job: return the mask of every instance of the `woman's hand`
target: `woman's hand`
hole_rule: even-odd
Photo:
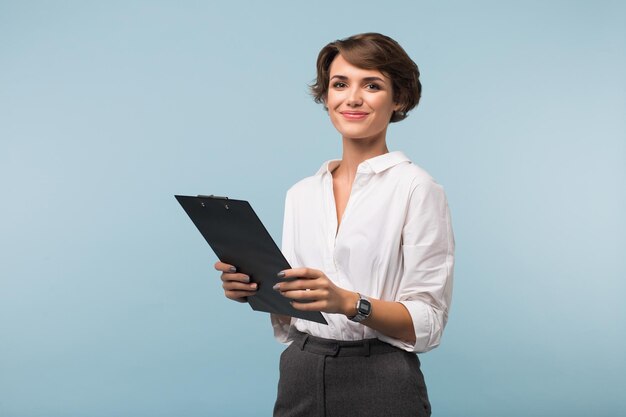
[[[214,264],[215,269],[222,272],[221,279],[223,282],[222,286],[226,297],[239,302],[247,302],[247,297],[250,296],[255,295],[257,290],[257,283],[250,283],[250,279],[248,275],[240,273],[236,273],[236,267],[219,261]]]
[[[328,313],[335,313],[344,314],[350,317],[356,315],[356,304],[358,300],[358,294],[354,292],[348,291],[337,286],[321,271],[309,268],[297,268],[295,269],[288,269],[280,272],[278,276],[286,279],[293,278],[298,278],[292,281],[281,282],[275,285],[274,289],[280,292],[284,296],[293,300],[291,303],[295,309],[303,311],[320,311]]]

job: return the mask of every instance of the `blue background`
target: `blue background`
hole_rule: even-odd
[[[106,1],[0,1],[0,412],[0,416],[270,416],[275,396],[281,346],[274,341],[267,316],[225,299],[213,263],[217,260],[172,195],[210,193],[249,200],[276,240],[280,242],[284,194],[292,183],[315,172],[323,161],[341,156],[340,139],[323,110],[307,96],[318,50],[329,41],[365,31],[380,31],[398,40],[421,68],[424,90],[422,102],[406,121],[389,128],[389,149],[403,151],[445,186],[452,211],[457,247],[454,302],[442,346],[421,356],[435,416],[617,416],[626,413],[626,308],[624,303],[626,266],[626,6],[618,1],[330,2],[296,2]]]

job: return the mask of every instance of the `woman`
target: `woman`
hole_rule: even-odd
[[[283,254],[294,268],[279,272],[277,276],[291,280],[278,283],[274,289],[289,299],[295,309],[322,311],[328,325],[272,314],[275,337],[290,346],[281,354],[278,393],[274,416],[430,416],[430,405],[416,352],[428,351],[438,345],[446,322],[451,299],[454,243],[446,197],[441,186],[401,152],[388,152],[386,134],[389,123],[403,120],[419,101],[421,90],[418,67],[394,40],[381,34],[366,33],[330,43],[320,51],[317,63],[317,79],[311,89],[316,101],[323,103],[333,124],[342,137],[343,153],[341,160],[326,161],[315,175],[301,180],[287,192],[282,245]],[[214,266],[221,272],[226,297],[243,302],[255,293],[256,285],[232,266],[219,262]]]

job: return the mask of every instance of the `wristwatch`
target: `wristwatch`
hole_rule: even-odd
[[[356,304],[357,314],[352,317],[348,317],[350,320],[358,323],[364,320],[370,316],[372,308],[371,303],[368,298],[364,296],[359,293],[356,293],[359,295],[359,299]]]

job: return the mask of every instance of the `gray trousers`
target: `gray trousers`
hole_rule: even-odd
[[[383,417],[427,417],[431,415],[427,392],[417,355],[400,349],[376,339],[348,342],[319,338],[298,331],[292,327],[291,334],[295,340],[280,356],[280,375],[277,398],[274,409],[274,417],[365,417],[370,416]]]

